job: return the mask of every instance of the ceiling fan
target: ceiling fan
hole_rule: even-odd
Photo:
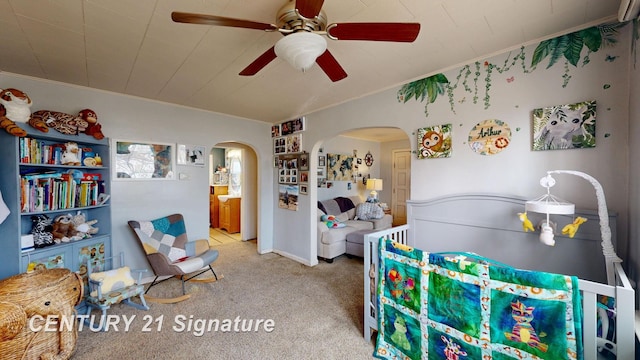
[[[308,70],[315,61],[334,83],[344,78],[348,75],[326,47],[326,42],[323,35],[332,40],[357,40],[403,42],[412,42],[417,38],[420,28],[420,23],[332,23],[327,26],[327,17],[322,8],[324,0],[290,0],[276,13],[277,25],[213,15],[179,12],[172,12],[172,21],[186,23],[235,27],[279,32],[285,36],[239,73],[244,76],[254,75],[277,57],[283,58],[297,69],[304,71]]]

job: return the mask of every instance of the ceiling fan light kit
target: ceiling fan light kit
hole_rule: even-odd
[[[326,51],[327,45],[326,39],[320,35],[315,33],[302,31],[287,35],[277,42],[274,49],[277,56],[288,62],[291,66],[300,71],[304,72],[311,68],[316,61],[316,59]]]
[[[299,71],[307,71],[315,61],[333,82],[346,78],[347,74],[328,49],[325,36],[333,40],[385,41],[396,42],[412,42],[417,38],[420,28],[420,23],[335,23],[327,25],[327,17],[322,8],[325,0],[290,0],[276,13],[277,25],[240,19],[212,15],[177,12],[173,12],[171,16],[173,21],[183,23],[234,27],[279,32],[285,37],[262,54],[238,74],[244,76],[253,76],[277,57],[281,57]]]

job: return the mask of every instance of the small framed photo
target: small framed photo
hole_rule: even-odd
[[[299,188],[299,193],[301,194],[306,195],[308,194],[308,190],[307,185],[300,185]]]
[[[308,158],[308,153],[301,153],[299,156],[299,169],[302,170],[307,170],[309,169]]]
[[[280,128],[280,124],[275,124],[277,125],[272,125],[271,130],[271,136],[274,137],[280,137],[281,135]]]
[[[185,165],[204,166],[205,162],[205,147],[197,145],[190,145],[178,144],[177,149],[177,165]]]
[[[325,155],[320,155],[318,158],[318,166],[321,167],[325,167],[326,165],[326,159]]]
[[[300,171],[300,183],[308,183],[309,177],[309,172],[307,171]]]
[[[286,153],[298,153],[302,151],[302,134],[293,134],[286,137],[286,145],[285,149]]]
[[[300,132],[305,130],[305,117],[301,117],[291,121],[292,122],[293,132]]]
[[[274,154],[282,154],[286,153],[286,141],[285,137],[277,137],[273,139],[274,141]]]
[[[278,155],[275,155],[274,158],[274,167],[278,168],[279,166],[280,168],[281,163]]]
[[[322,167],[318,167],[317,170],[317,177],[320,178],[326,178],[326,168]]]

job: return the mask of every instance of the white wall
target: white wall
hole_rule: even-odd
[[[270,128],[267,124],[189,108],[102,91],[5,73],[0,73],[0,88],[17,88],[27,93],[33,100],[32,111],[46,109],[74,114],[85,108],[91,108],[97,113],[105,135],[110,138],[185,144],[203,145],[207,147],[207,152],[217,143],[230,140],[251,145],[258,157],[256,164],[259,174],[258,188],[271,189],[273,185]],[[134,268],[148,268],[146,261],[126,222],[132,219],[146,220],[167,215],[174,212],[184,214],[188,233],[191,239],[208,238],[209,214],[209,163],[203,167],[177,166],[177,172],[187,174],[190,180],[156,181],[113,181],[111,189],[113,249],[114,254],[125,250],[127,262]],[[267,251],[273,247],[272,226],[274,213],[270,210],[275,195],[268,191],[262,191],[259,205],[259,252]]]
[[[520,62],[503,74],[493,71],[490,91],[490,105],[486,110],[483,104],[486,71],[481,63],[481,74],[478,84],[478,104],[472,103],[473,94],[465,93],[461,83],[456,91],[454,101],[455,113],[451,111],[447,95],[440,96],[429,108],[429,117],[425,116],[424,103],[412,100],[401,104],[397,99],[398,87],[307,115],[310,131],[305,133],[305,143],[314,145],[312,155],[316,155],[318,144],[346,130],[362,127],[395,126],[410,134],[411,148],[417,149],[414,133],[418,128],[448,123],[453,124],[453,150],[451,158],[418,160],[415,156],[412,162],[411,199],[427,199],[451,193],[473,192],[505,193],[531,198],[541,195],[545,191],[538,183],[547,170],[566,169],[583,171],[595,177],[602,183],[610,209],[619,212],[618,251],[623,258],[626,254],[628,216],[629,140],[628,72],[624,70],[629,62],[630,25],[622,29],[617,47],[609,47],[590,55],[590,63],[586,66],[570,67],[570,82],[563,88],[564,63],[560,62],[546,70],[547,60],[540,64],[538,69],[528,74],[524,73]],[[531,114],[534,108],[572,103],[586,100],[597,100],[597,143],[596,148],[547,151],[532,151]],[[499,119],[508,123],[513,133],[509,147],[498,155],[484,156],[472,152],[467,143],[469,132],[474,125],[486,119]],[[554,193],[575,203],[580,208],[595,209],[597,205],[593,186],[582,179],[568,175],[558,175]],[[304,238],[297,231],[285,232],[276,230],[278,241],[283,246],[296,246],[297,251],[309,248],[313,261],[315,242],[315,233],[308,231],[313,246],[303,247]],[[301,204],[300,211],[294,215],[295,230],[305,231],[314,217],[307,204]],[[486,59],[498,66],[515,56],[518,51]],[[276,226],[285,226],[292,217],[287,214],[276,214]],[[525,49],[528,68],[535,45]],[[444,73],[454,83],[459,68]],[[316,197],[311,193],[306,199],[315,205]],[[607,55],[618,57],[612,62],[604,60]]]

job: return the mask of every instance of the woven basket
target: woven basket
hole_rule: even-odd
[[[26,273],[22,273],[0,281],[0,359],[39,359],[42,354],[51,354],[63,359],[68,359],[75,351],[77,335],[77,327],[74,320],[71,327],[57,328],[58,331],[43,331],[47,315],[59,315],[70,320],[75,314],[75,306],[82,300],[84,288],[80,277],[68,269],[48,269]],[[31,330],[41,330],[36,332]]]

